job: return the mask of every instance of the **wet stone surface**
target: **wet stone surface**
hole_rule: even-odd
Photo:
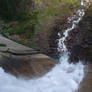
[[[2,43],[7,45],[5,46],[0,47],[0,65],[4,70],[4,71],[12,74],[16,76],[16,77],[21,76],[32,77],[37,76],[35,77],[39,76],[37,77],[43,76],[43,75],[51,70],[53,66],[56,66],[54,65],[58,63],[58,62],[52,58],[46,55],[39,53],[36,51],[30,48],[29,48],[17,43],[10,40],[1,36],[0,38],[0,42],[2,42]]]

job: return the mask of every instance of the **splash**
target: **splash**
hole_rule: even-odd
[[[72,64],[68,64],[68,62],[66,63],[64,63],[56,65],[52,70],[52,71],[47,74],[43,77],[38,79],[27,80],[17,79],[11,75],[8,74],[3,71],[4,70],[0,68],[0,92],[72,92],[78,89],[78,85],[82,79],[84,74],[83,73],[83,65],[81,63],[75,64],[77,65]],[[64,62],[65,60],[65,58],[67,57],[63,57]]]
[[[69,53],[65,44],[65,41],[68,35],[68,33],[74,29],[80,21],[84,15],[85,13],[83,8],[82,8],[80,9],[75,13],[77,14],[73,16],[68,18],[68,23],[72,23],[72,27],[66,29],[64,33],[64,36],[63,37],[59,39],[58,48],[58,50],[60,53],[63,52],[63,54],[60,54],[60,63],[55,66],[51,71],[42,77],[37,79],[25,80],[21,79],[17,79],[13,76],[4,72],[2,68],[0,68],[0,92],[74,92],[78,89],[79,85],[82,80],[84,76],[84,67],[80,60],[79,63],[75,64],[69,63],[68,60],[69,58],[68,53]],[[82,7],[84,5],[83,0],[81,2]],[[57,34],[60,36],[60,33]]]

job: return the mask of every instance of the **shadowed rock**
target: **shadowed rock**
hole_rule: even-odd
[[[41,76],[48,72],[49,72],[49,69],[50,71],[52,67],[57,63],[54,59],[50,58],[49,57],[42,54],[36,54],[34,55],[21,55],[23,56],[19,55],[20,56],[12,55],[8,55],[10,56],[3,57],[0,59],[0,63],[1,67],[6,71],[4,72],[8,72],[16,76],[27,76],[28,77]]]
[[[86,10],[86,13],[82,20],[81,22],[80,20],[80,22],[77,27],[77,28],[70,32],[68,38],[67,39],[67,43],[66,44],[68,49],[71,54],[70,57],[71,57],[70,60],[74,62],[75,61],[77,61],[82,60],[87,62],[88,61],[92,63],[92,16],[91,11],[92,13],[92,7],[91,9],[92,5],[88,10],[87,12]]]
[[[85,67],[85,76],[83,80],[80,85],[78,92],[92,92],[92,64],[87,64]]]

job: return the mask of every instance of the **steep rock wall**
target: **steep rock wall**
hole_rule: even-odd
[[[85,62],[90,61],[92,64],[91,60],[92,62],[92,6],[90,6],[86,12],[86,13],[83,19],[79,24],[77,29],[76,29],[71,32],[70,31],[70,35],[67,39],[68,42],[67,45],[68,48],[71,53],[70,57],[71,55],[71,61],[75,61],[82,60],[87,61]]]

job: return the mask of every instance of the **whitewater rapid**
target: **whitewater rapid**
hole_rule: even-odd
[[[73,64],[69,64],[68,62],[66,63],[62,63],[55,66],[51,71],[52,72],[50,72],[43,77],[38,79],[27,80],[17,79],[15,77],[4,72],[3,69],[0,68],[0,92],[73,92],[78,89],[79,84],[83,78],[84,73],[83,69],[84,67],[81,63]],[[66,57],[61,58],[65,61],[67,61]]]
[[[69,57],[68,55],[69,53],[66,47],[65,43],[64,43],[68,35],[68,33],[74,29],[80,21],[84,15],[85,13],[83,8],[77,11],[76,15],[68,18],[68,22],[71,23],[72,21],[72,27],[66,29],[64,33],[64,36],[62,38],[58,39],[59,43],[58,44],[58,50],[61,54],[60,55],[60,63],[55,66],[52,70],[42,77],[41,78],[29,79],[31,80],[18,79],[15,77],[7,73],[6,74],[2,68],[0,68],[0,92],[76,92],[74,91],[78,90],[80,82],[81,82],[84,76],[84,66],[81,62],[80,60],[79,62],[75,64],[71,63],[71,65],[68,61]],[[81,0],[81,6],[83,6],[84,5],[83,0]],[[60,36],[60,33],[57,34]],[[63,53],[60,52],[64,51],[63,52]]]

